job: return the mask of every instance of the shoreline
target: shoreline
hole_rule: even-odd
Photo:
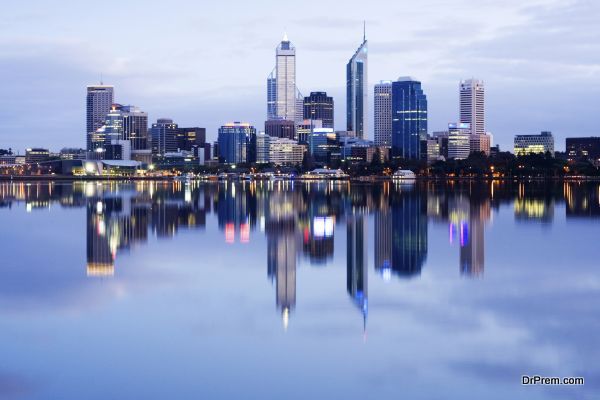
[[[352,177],[344,179],[328,178],[319,179],[311,178],[302,178],[300,177],[281,180],[286,181],[316,182],[325,181],[334,181],[356,183],[375,183],[392,181],[407,183],[421,181],[499,181],[550,181],[554,182],[559,181],[600,181],[600,177],[589,176],[559,177],[444,177],[418,176],[413,180],[393,179],[392,177],[378,176],[364,176],[360,177]],[[108,182],[113,181],[117,182],[122,181],[177,181],[181,179],[180,177],[152,177],[144,176],[120,177],[98,176],[88,176],[82,177],[62,175],[20,175],[16,176],[0,175],[0,182],[20,182],[27,181],[31,182],[36,181],[40,182],[63,181],[93,181]],[[211,183],[218,182],[237,182],[242,180],[235,179],[221,180],[199,179],[191,179],[195,181]],[[269,179],[256,179],[252,181],[259,181],[269,182]]]

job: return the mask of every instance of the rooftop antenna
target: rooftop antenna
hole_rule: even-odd
[[[103,83],[103,75],[101,72],[100,80],[100,84],[102,87]]]
[[[366,22],[367,21],[363,20],[363,42],[367,41],[366,40]]]

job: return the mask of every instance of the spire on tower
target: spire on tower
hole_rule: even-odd
[[[363,20],[363,42],[367,41],[366,40],[366,22],[367,21]]]
[[[287,37],[287,32],[284,32],[284,35],[282,41],[285,42],[289,42],[288,35]]]

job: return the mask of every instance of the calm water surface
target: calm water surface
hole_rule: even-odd
[[[600,186],[596,183],[490,183],[349,185],[345,183],[266,183],[190,184],[166,182],[80,183],[0,183],[0,399],[209,399],[218,398],[303,399],[600,399]],[[584,376],[584,387],[521,386],[521,375]]]

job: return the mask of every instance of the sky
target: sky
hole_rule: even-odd
[[[363,19],[366,23],[369,44],[370,130],[367,136],[372,140],[372,86],[381,80],[393,80],[405,75],[421,80],[429,105],[429,133],[440,130],[458,119],[458,86],[460,79],[479,78],[486,84],[486,127],[503,150],[512,150],[513,135],[551,130],[555,136],[556,150],[564,150],[566,136],[600,136],[597,119],[600,102],[600,2],[593,0],[486,0],[356,1],[236,1],[202,2],[177,0],[165,1],[44,1],[32,0],[13,3],[4,9],[0,25],[0,75],[3,89],[0,98],[0,147],[22,151],[28,147],[47,147],[58,152],[63,147],[85,147],[85,86],[101,81],[115,86],[115,102],[137,105],[149,114],[149,123],[163,117],[171,118],[181,126],[206,126],[208,140],[216,140],[218,126],[230,121],[248,121],[261,131],[266,117],[266,79],[275,64],[275,48],[286,31],[297,51],[297,85],[304,96],[313,91],[326,91],[334,97],[336,129],[345,130],[345,65],[362,40]]]

